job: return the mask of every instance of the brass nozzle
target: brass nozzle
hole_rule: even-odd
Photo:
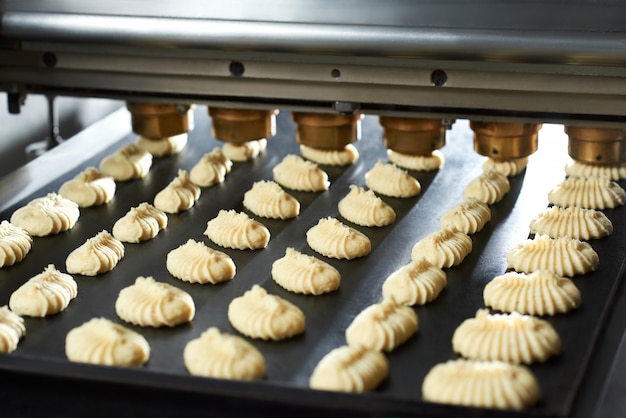
[[[294,112],[292,116],[297,125],[296,140],[301,144],[316,148],[334,150],[338,150],[343,149],[347,145],[358,140],[360,136],[360,123],[361,115],[326,114],[318,113],[304,113]]]
[[[445,145],[445,127],[440,119],[424,119],[416,118],[386,117],[380,116],[379,121],[384,129],[384,144],[386,148],[402,153],[416,155],[428,155]]]
[[[227,142],[235,144],[239,144],[253,140],[268,138],[276,134],[276,110],[235,109],[227,108],[211,107],[208,111],[212,119],[212,133],[214,138]]]
[[[596,164],[617,164],[626,163],[626,130],[613,128],[596,128],[569,126],[565,126],[564,129],[569,138],[568,145],[568,153],[574,159],[585,163]]]
[[[480,154],[496,160],[507,160],[525,157],[529,156],[537,150],[538,146],[538,132],[541,128],[541,124],[516,123],[484,122],[470,121],[470,126],[474,133],[474,150]]]
[[[192,109],[193,105],[189,107],[170,104],[127,102],[126,105],[131,114],[131,118],[132,128],[134,132],[147,138],[157,139],[174,136],[188,132],[193,129],[194,122]]]

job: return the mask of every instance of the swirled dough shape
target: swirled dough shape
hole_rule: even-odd
[[[392,207],[387,204],[377,197],[373,191],[363,189],[355,185],[350,185],[350,192],[339,202],[338,206],[339,214],[349,221],[358,225],[371,227],[376,226],[380,227],[389,225],[395,221],[396,215]]]
[[[406,341],[418,331],[418,316],[411,307],[399,304],[394,298],[386,298],[380,303],[371,305],[359,313],[353,320],[346,330],[346,339],[349,346],[363,346],[371,350],[390,352],[402,343]]]
[[[147,203],[143,202],[136,207],[129,210],[126,215],[116,221],[113,227],[112,232],[114,237],[123,242],[136,243],[154,238],[161,230],[167,227],[168,221],[167,215],[162,211]]]
[[[158,157],[162,157],[180,153],[186,145],[188,141],[188,132],[173,136],[155,139],[142,136],[138,136],[136,143],[137,146],[141,149],[148,152],[154,156]]]
[[[274,295],[269,294],[260,286],[254,285],[251,290],[246,291],[243,295],[232,300],[228,308],[228,318],[232,326],[241,333],[251,338],[276,341],[286,339],[303,333],[305,329],[305,317],[303,312],[296,306],[286,300]]]
[[[386,357],[380,351],[370,350],[361,346],[342,346],[331,351],[322,358],[315,368],[310,378],[309,384],[312,389],[342,392],[349,392],[360,393],[374,390],[387,377],[389,365]]]
[[[459,265],[472,250],[472,240],[468,235],[460,231],[453,229],[444,229],[434,232],[423,238],[414,245],[412,249],[412,260],[415,261],[424,258],[432,264],[441,268],[446,268]]]
[[[275,181],[284,187],[294,190],[309,192],[317,192],[327,190],[330,184],[327,173],[321,169],[313,162],[307,161],[296,155],[290,154],[283,158],[283,160],[273,168],[273,176]]]
[[[94,276],[112,270],[123,257],[125,252],[123,243],[115,238],[109,232],[104,230],[95,236],[89,239],[82,245],[71,252],[66,259],[66,268],[68,273],[89,276]]]
[[[528,163],[528,157],[519,158],[503,161],[495,160],[491,158],[486,158],[482,166],[484,171],[495,170],[508,177],[517,175],[521,173],[526,167]]]
[[[379,161],[365,175],[365,182],[368,188],[377,193],[387,196],[399,198],[410,198],[418,195],[421,190],[421,186],[418,180],[409,175],[406,171],[392,164],[386,164]]]
[[[243,203],[244,207],[256,215],[261,217],[275,219],[287,219],[296,217],[300,212],[300,203],[294,197],[287,193],[276,183],[272,181],[259,181],[254,183],[251,189],[247,191],[244,195]]]
[[[154,207],[167,213],[175,214],[190,209],[200,197],[201,192],[200,187],[194,184],[190,179],[186,170],[179,170],[177,177],[172,180],[165,188],[158,192],[154,199]]]
[[[272,263],[272,279],[281,287],[295,293],[301,293],[307,295],[319,295],[337,290],[341,281],[341,275],[337,269],[325,262],[309,255],[303,254],[291,248],[285,249],[285,256],[280,258]]]
[[[540,270],[547,270],[561,276],[573,276],[579,274],[585,274],[596,269],[599,264],[599,257],[593,248],[586,242],[566,237],[556,238],[540,235],[533,240],[526,240],[510,250],[507,255],[507,266],[519,272],[529,273]]]
[[[195,306],[192,298],[187,292],[166,283],[157,282],[151,277],[140,277],[136,279],[135,283],[121,290],[115,303],[116,314],[124,321],[141,326],[160,327],[165,326],[172,327],[189,322],[195,317]]]
[[[32,239],[28,232],[24,229],[13,225],[9,222],[5,220],[0,223],[0,268],[11,266],[23,260],[32,248]]]
[[[453,350],[468,359],[485,361],[494,360],[517,364],[530,364],[536,362],[543,362],[554,355],[558,355],[561,349],[561,341],[558,334],[549,322],[535,317],[514,312],[506,314],[489,314],[488,309],[480,309],[474,318],[467,319],[455,330],[452,340]]]
[[[45,268],[43,272],[31,278],[11,294],[9,302],[9,306],[12,311],[21,316],[42,317],[55,314],[64,310],[77,295],[77,285],[71,275],[62,273],[56,269],[54,265],[50,264]]]
[[[415,155],[402,153],[389,149],[387,151],[388,158],[391,162],[398,166],[408,170],[421,171],[432,171],[440,169],[444,165],[445,161],[444,155],[438,150],[433,151],[430,155]]]
[[[491,218],[491,210],[487,204],[473,197],[468,197],[462,202],[448,210],[440,219],[440,226],[444,229],[455,229],[469,235],[480,231]]]
[[[421,305],[433,301],[447,285],[447,280],[446,273],[440,268],[432,264],[424,258],[411,262],[397,270],[388,277],[383,284],[382,289],[383,298],[394,298],[396,302],[405,305]]]
[[[521,273],[511,272],[496,277],[484,287],[483,296],[485,305],[503,312],[518,312],[524,314],[543,316],[569,312],[571,310],[579,307],[582,301],[580,292],[572,281],[548,271],[538,271],[528,275]]]
[[[220,210],[216,217],[208,221],[206,229],[204,233],[210,240],[222,247],[244,250],[249,249],[261,249],[266,247],[270,239],[270,232],[263,224],[250,218],[247,214],[233,210]]]
[[[540,398],[540,390],[538,382],[530,370],[524,366],[507,364],[502,362],[485,362],[459,359],[441,363],[432,368],[426,376],[422,385],[422,395],[424,400],[429,402],[476,407],[515,410],[522,410],[533,406]]]
[[[186,243],[170,251],[167,256],[166,262],[166,266],[169,272],[175,277],[186,282],[203,284],[208,283],[216,284],[224,281],[231,280],[235,275],[236,271],[236,267],[231,257],[220,251],[214,250],[208,247],[203,243],[189,239]]]
[[[552,238],[567,237],[580,240],[598,239],[610,235],[613,231],[613,225],[603,212],[592,209],[587,209],[576,207],[563,208],[554,206],[549,209],[538,214],[530,223],[530,231],[535,234],[550,236]]]
[[[267,149],[267,139],[263,138],[261,139],[248,141],[240,144],[235,144],[227,142],[222,147],[223,154],[229,159],[233,161],[242,162],[248,161],[256,158]]]
[[[225,333],[221,333],[216,327],[211,327],[195,339],[188,342],[184,348],[183,357],[185,365],[190,374],[197,376],[236,380],[252,380],[264,378],[266,370],[265,360],[262,354],[251,344],[241,337]]]
[[[466,187],[464,193],[464,198],[472,197],[489,205],[499,202],[510,189],[509,181],[505,175],[496,170],[490,170],[484,172],[478,177],[470,182]]]
[[[106,176],[102,174],[94,167],[89,167],[72,179],[64,183],[59,190],[60,195],[75,202],[81,207],[88,207],[101,205],[112,200],[115,194],[116,188],[115,180],[110,176]]]
[[[143,150],[134,144],[128,144],[121,148],[115,153],[104,158],[100,163],[100,170],[104,175],[113,177],[117,181],[124,181],[134,179],[144,178],[148,173],[152,164],[153,157],[151,153]]]
[[[620,185],[606,177],[578,177],[570,176],[555,188],[549,192],[548,197],[550,203],[558,206],[565,207],[574,206],[591,209],[604,209],[615,208],[624,204],[626,200],[626,193]]]
[[[23,318],[17,314],[9,310],[7,305],[0,307],[0,354],[7,354],[13,352],[16,348],[21,338],[25,335],[26,331],[25,323]]]
[[[371,243],[368,237],[355,229],[350,227],[331,217],[319,219],[318,224],[310,228],[306,234],[307,243],[313,250],[329,258],[346,259],[350,260],[355,258],[362,257],[370,253],[371,249]]]
[[[339,271],[329,264],[314,257],[303,254],[292,248],[287,248],[284,257],[277,259],[272,265],[271,275],[274,281],[283,288],[294,293],[319,295],[337,290],[339,288],[341,277]]]
[[[150,346],[144,337],[140,334],[121,325],[115,323],[105,318],[94,318],[67,332],[65,343],[65,352],[68,359],[74,362],[111,366],[134,367],[142,366],[148,361],[150,353]]]
[[[32,236],[40,237],[62,233],[74,227],[80,215],[78,204],[55,193],[50,193],[43,197],[34,199],[24,206],[16,210],[13,214],[10,219],[11,224],[24,229]]]
[[[568,176],[583,177],[607,177],[613,180],[617,180],[626,179],[626,164],[604,165],[588,164],[573,160],[565,165],[565,171]]]
[[[219,147],[215,147],[211,152],[204,154],[196,165],[194,165],[190,172],[190,178],[193,183],[202,187],[209,187],[224,182],[226,175],[230,173],[233,164],[231,160],[227,158]]]
[[[352,164],[358,160],[359,154],[355,146],[351,144],[346,145],[344,149],[338,150],[334,150],[320,149],[301,144],[300,149],[301,155],[305,158],[317,164],[337,166],[344,166]]]

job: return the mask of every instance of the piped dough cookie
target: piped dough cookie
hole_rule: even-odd
[[[101,205],[112,200],[115,194],[116,188],[116,184],[113,177],[104,175],[98,171],[95,167],[89,167],[72,179],[64,183],[59,190],[60,195],[75,202],[81,207],[88,207]]]
[[[430,370],[424,379],[422,386],[422,396],[425,401],[430,402],[474,407],[504,409],[509,410],[522,410],[530,407],[537,403],[541,396],[538,382],[530,370],[524,366],[507,364],[502,362],[486,362],[458,359],[438,364]]]
[[[568,237],[552,238],[538,234],[533,240],[526,240],[510,250],[507,255],[507,266],[519,272],[529,273],[540,270],[546,270],[562,276],[572,276],[596,270],[599,264],[599,256],[589,243]]]
[[[444,165],[445,159],[443,153],[438,150],[433,151],[430,155],[415,155],[402,153],[389,149],[387,151],[388,158],[391,162],[400,167],[408,170],[419,171],[432,171],[440,169]]]
[[[395,221],[396,215],[392,207],[385,203],[370,190],[366,190],[355,185],[350,185],[350,192],[338,203],[338,208],[340,215],[349,221],[358,225],[371,227],[376,226],[380,227],[389,225]]]
[[[230,173],[233,164],[231,160],[227,158],[219,147],[215,147],[211,152],[204,154],[196,165],[194,165],[190,172],[190,178],[193,183],[202,187],[209,187],[224,182],[226,175]]]
[[[339,271],[329,264],[314,257],[303,254],[292,248],[287,248],[284,257],[277,259],[272,265],[271,275],[274,281],[283,288],[294,293],[319,295],[337,290],[339,288],[341,277]]]
[[[387,377],[389,366],[385,355],[378,351],[368,349],[362,346],[342,346],[331,351],[322,358],[315,368],[310,378],[309,384],[312,389],[340,392],[360,393],[374,390]]]
[[[28,232],[24,229],[13,225],[9,222],[5,220],[0,223],[0,268],[11,266],[23,260],[30,251],[32,247],[32,239]]]
[[[244,250],[249,249],[261,249],[266,247],[270,239],[270,232],[263,224],[250,218],[247,214],[233,210],[220,210],[217,216],[209,221],[206,229],[204,233],[210,240],[222,247]]]
[[[201,192],[200,187],[194,184],[190,179],[186,170],[179,170],[177,177],[172,180],[165,188],[158,192],[154,199],[154,207],[167,213],[175,214],[190,209],[200,197]]]
[[[275,219],[288,219],[296,217],[300,212],[300,204],[297,199],[286,192],[276,183],[272,181],[257,181],[252,186],[244,195],[243,202],[244,207],[256,215],[261,217]]]
[[[615,208],[624,204],[626,200],[626,193],[620,185],[606,177],[578,177],[570,176],[547,194],[550,203],[558,206],[565,207],[575,206],[590,209],[604,209]]]
[[[327,173],[321,169],[313,162],[307,161],[296,155],[290,154],[283,158],[283,160],[273,168],[273,178],[279,184],[288,189],[309,192],[317,192],[327,190],[330,184]]]
[[[521,173],[526,167],[528,163],[528,157],[523,157],[504,161],[496,160],[490,158],[486,158],[482,166],[484,171],[495,170],[508,177],[515,176]]]
[[[246,291],[242,296],[233,299],[230,303],[228,309],[228,318],[232,326],[241,333],[251,338],[276,341],[286,339],[303,333],[305,329],[305,317],[303,312],[295,305],[275,295],[268,294],[261,286],[254,285],[251,290]]]
[[[469,235],[480,231],[491,218],[491,210],[487,204],[473,197],[468,197],[462,202],[448,210],[440,219],[440,225],[442,229],[455,229]]]
[[[510,189],[510,183],[505,175],[494,169],[484,172],[478,177],[470,182],[466,187],[464,191],[464,197],[467,198],[472,197],[489,205],[499,202]]]
[[[221,333],[216,327],[211,327],[200,335],[199,337],[188,342],[184,348],[183,357],[186,368],[191,375],[221,379],[242,380],[252,380],[264,378],[266,372],[265,359],[259,350],[243,338],[225,333]]]
[[[389,352],[407,340],[418,331],[418,316],[411,307],[399,304],[394,298],[385,298],[382,302],[367,307],[356,316],[346,330],[346,339],[349,346],[363,346],[371,350],[384,351]]]
[[[154,238],[161,230],[167,227],[168,221],[167,215],[162,211],[147,203],[143,202],[136,207],[129,210],[126,215],[116,221],[112,230],[113,236],[117,239],[123,242],[136,243]]]
[[[115,323],[105,318],[94,318],[67,332],[65,343],[65,352],[68,359],[73,362],[110,366],[137,367],[144,365],[148,361],[150,354],[150,346],[142,335],[121,325]]]
[[[163,157],[180,153],[184,148],[188,141],[188,132],[173,136],[154,139],[142,136],[138,136],[136,143],[137,146],[141,149],[148,152],[154,156],[159,157]]]
[[[371,243],[368,237],[355,229],[350,227],[331,217],[319,219],[318,224],[309,229],[306,234],[307,244],[315,251],[329,258],[346,259],[352,259],[362,257],[370,253],[371,249]]]
[[[267,139],[263,138],[261,139],[248,141],[240,144],[235,144],[227,142],[223,144],[222,150],[223,154],[230,160],[239,162],[243,162],[255,159],[267,149]]]
[[[485,305],[499,311],[506,312],[512,312],[516,311],[523,314],[536,315],[552,315],[568,312],[579,307],[582,302],[580,291],[571,280],[547,271],[538,271],[528,275],[521,273],[511,272],[496,277],[485,286],[483,296]]]
[[[45,268],[43,272],[34,276],[12,293],[9,300],[9,307],[15,313],[22,316],[38,317],[42,317],[55,314],[64,310],[77,295],[78,288],[76,283],[72,276],[58,271],[52,263]]]
[[[169,272],[175,277],[181,280],[192,283],[210,283],[214,284],[230,280],[235,276],[236,271],[236,267],[231,257],[224,253],[210,248],[203,243],[189,239],[186,243],[170,251],[167,256],[166,262],[166,266]]]
[[[554,206],[538,214],[530,223],[530,230],[532,234],[546,235],[552,238],[567,237],[580,240],[585,240],[602,238],[609,235],[613,232],[613,225],[603,212],[592,209],[587,209],[576,207],[563,208]]]
[[[74,227],[80,215],[78,204],[55,193],[49,193],[44,197],[36,198],[14,212],[10,219],[10,223],[25,230],[32,236],[40,237],[62,233]]]
[[[195,306],[192,298],[187,292],[166,283],[157,282],[151,277],[140,277],[136,279],[135,283],[121,290],[115,303],[115,309],[118,316],[124,321],[141,326],[160,327],[165,326],[172,327],[189,322],[195,317]]]
[[[471,238],[466,234],[460,231],[453,229],[443,229],[434,232],[423,238],[414,245],[412,249],[412,260],[416,261],[424,258],[432,264],[441,268],[447,268],[460,264],[471,251],[473,246]]]
[[[626,164],[619,164],[603,165],[589,164],[573,160],[565,166],[565,172],[568,176],[581,177],[607,177],[613,180],[619,180],[626,179]]]
[[[334,150],[320,149],[301,144],[300,149],[301,155],[305,158],[317,164],[337,166],[344,166],[352,164],[358,160],[359,154],[355,146],[351,144],[346,145],[344,149]]]
[[[116,153],[106,157],[100,162],[100,170],[104,175],[113,177],[117,181],[124,181],[134,179],[144,178],[148,173],[152,164],[153,157],[151,153],[141,149],[136,144],[128,144],[119,149]]]
[[[396,302],[405,305],[422,305],[436,299],[439,294],[447,286],[447,280],[446,273],[440,268],[432,264],[422,257],[420,260],[411,262],[397,270],[388,277],[383,284],[382,289],[383,298],[394,298]]]
[[[371,170],[365,174],[365,182],[368,188],[377,193],[387,196],[399,198],[410,198],[418,195],[421,190],[421,186],[418,180],[409,175],[406,171],[392,164],[386,164],[378,161]]]
[[[115,238],[109,232],[104,230],[95,236],[89,239],[82,245],[71,252],[66,259],[66,268],[68,273],[89,276],[95,276],[112,270],[123,257],[125,252],[123,243]]]
[[[17,347],[20,340],[26,333],[25,321],[22,317],[11,311],[6,305],[1,307],[0,308],[0,354],[7,354],[13,352]]]
[[[516,312],[499,314],[490,314],[487,309],[479,309],[474,318],[467,319],[455,330],[452,340],[453,350],[466,358],[474,360],[494,360],[517,364],[530,364],[536,362],[544,362],[549,358],[560,353],[561,347],[561,339],[553,327],[548,321]]]

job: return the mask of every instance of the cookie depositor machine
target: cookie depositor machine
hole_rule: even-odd
[[[3,193],[11,187],[23,192],[14,201],[0,202],[3,216],[28,199],[72,176],[80,163],[96,165],[104,153],[132,139],[129,130],[151,139],[191,132],[188,154],[177,160],[161,160],[142,188],[130,183],[122,187],[114,205],[84,217],[83,231],[40,244],[62,261],[64,251],[110,223],[140,197],[149,200],[181,165],[187,168],[209,148],[208,138],[237,143],[274,135],[277,111],[283,111],[281,138],[268,147],[266,160],[239,169],[215,202],[206,199],[204,209],[237,204],[252,177],[265,178],[280,153],[297,152],[290,139],[319,148],[339,148],[359,138],[362,122],[369,130],[360,143],[361,165],[335,175],[336,193],[307,203],[311,209],[298,222],[312,222],[321,215],[312,210],[339,199],[340,188],[361,179],[361,167],[373,164],[385,147],[412,154],[425,154],[446,145],[446,129],[461,118],[472,122],[448,137],[447,165],[455,174],[419,178],[423,185],[460,187],[458,179],[471,173],[477,158],[460,147],[472,136],[477,153],[504,160],[534,154],[541,123],[565,124],[570,157],[593,164],[626,162],[626,6],[619,1],[529,1],[398,0],[393,2],[300,0],[207,2],[198,0],[85,2],[77,0],[41,2],[0,1],[0,90],[7,92],[9,111],[17,113],[29,94],[125,99],[131,118],[118,113],[50,155],[50,167],[42,159],[16,182],[3,182]],[[314,360],[289,355],[267,345],[275,364],[284,359],[290,366],[268,384],[199,383],[187,377],[174,356],[153,363],[148,371],[100,370],[95,380],[115,383],[116,399],[124,399],[120,386],[142,399],[160,398],[156,406],[142,405],[147,414],[169,411],[188,401],[203,405],[208,391],[216,411],[275,413],[278,404],[292,414],[305,414],[300,406],[330,408],[345,416],[350,412],[383,416],[387,413],[448,416],[469,411],[422,404],[418,395],[402,393],[406,373],[392,380],[385,392],[368,397],[333,397],[302,389]],[[618,346],[623,343],[625,302],[623,241],[617,234],[610,243],[599,244],[613,263],[590,281],[607,272],[612,284],[593,294],[592,283],[581,283],[599,308],[580,313],[582,334],[599,342],[597,349],[572,353],[588,371],[580,375],[568,357],[539,371],[553,390],[545,403],[529,413],[539,416],[560,416],[560,411],[593,411],[613,365]],[[98,397],[85,369],[64,363],[60,340],[67,325],[59,319],[43,320],[17,356],[2,360],[3,375],[21,379],[26,389],[39,369],[52,387],[41,389],[66,398],[60,388],[68,387],[90,400]],[[444,193],[430,194],[417,202],[396,203],[407,217],[391,234],[404,238],[426,224],[411,214],[450,205]],[[443,311],[448,333],[459,319],[475,312],[479,289],[467,280],[471,303],[453,304],[461,313],[448,313],[445,301],[420,313],[426,323],[416,347],[438,333],[428,333],[428,310],[435,316]],[[497,246],[485,232],[476,245],[492,252],[476,253],[468,266],[453,273],[450,283],[481,276],[476,266],[493,255]],[[294,344],[299,352],[320,354],[340,331],[324,332],[325,323]],[[351,285],[356,298],[373,296],[353,282],[338,296],[329,311],[337,313],[360,304],[349,294]],[[241,270],[241,281],[221,292],[237,294],[274,254],[267,252]],[[137,260],[145,260],[149,247],[163,255],[183,233],[179,230],[149,246],[131,249]],[[114,281],[84,284],[98,307],[118,290]],[[398,367],[421,377],[434,362],[416,363],[408,348],[396,356]],[[366,274],[393,268],[367,261],[349,267],[364,274],[364,283],[377,282]],[[67,316],[82,321],[93,311],[88,297]],[[50,168],[50,184],[33,187],[30,175]],[[274,228],[300,236],[305,227],[295,223]],[[129,261],[112,274],[123,281],[134,266]],[[9,294],[15,276],[7,272],[1,295]],[[212,126],[198,118],[200,106],[208,106]],[[445,360],[450,349],[447,336],[444,343],[428,352],[442,351]],[[402,251],[396,243],[379,246],[381,252]],[[196,210],[195,231],[207,221]],[[450,288],[448,295],[465,296],[465,288]],[[123,410],[112,400],[107,415]],[[508,212],[501,209],[497,219],[506,225]],[[386,232],[377,231],[377,243],[385,243]],[[550,157],[541,159],[544,169],[552,169]],[[212,301],[212,291],[193,289]],[[63,156],[78,163],[62,168]],[[30,273],[37,268],[26,264],[16,267]],[[308,309],[316,313],[316,302],[306,301]],[[284,119],[290,111],[297,128]],[[493,411],[475,411],[476,415],[493,416]],[[512,196],[505,209],[518,207]],[[180,344],[190,330],[179,331]],[[567,340],[578,342],[570,328]],[[604,298],[616,301],[603,308]],[[257,400],[270,410],[257,409]],[[277,242],[289,241],[285,232]],[[557,377],[555,370],[569,373]]]

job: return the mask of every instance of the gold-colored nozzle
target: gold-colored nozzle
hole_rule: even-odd
[[[297,125],[296,140],[301,144],[316,148],[334,150],[338,150],[343,149],[347,145],[358,140],[360,136],[360,125],[361,115],[326,114],[318,113],[304,113],[294,112],[292,116]]]
[[[626,163],[626,130],[613,128],[596,128],[569,126],[565,126],[564,130],[569,137],[568,146],[568,154],[574,159],[585,163],[596,164],[617,164]]]
[[[174,136],[188,132],[193,129],[194,122],[193,117],[192,106],[177,106],[173,104],[142,103],[136,102],[127,102],[126,105],[131,114],[131,118],[132,128],[134,132],[147,138],[157,139]]]
[[[227,142],[235,144],[240,144],[248,141],[271,137],[276,133],[276,110],[235,109],[225,108],[211,107],[208,111],[212,119],[212,133],[214,138]]]
[[[380,116],[379,121],[384,129],[384,144],[386,148],[402,153],[416,155],[428,155],[445,145],[445,127],[440,119],[424,119],[416,118],[386,117]]]
[[[529,156],[537,150],[538,146],[538,132],[541,128],[542,124],[514,123],[490,122],[483,122],[471,121],[470,126],[474,133],[474,150],[480,154],[496,160],[508,160],[525,157]]]

